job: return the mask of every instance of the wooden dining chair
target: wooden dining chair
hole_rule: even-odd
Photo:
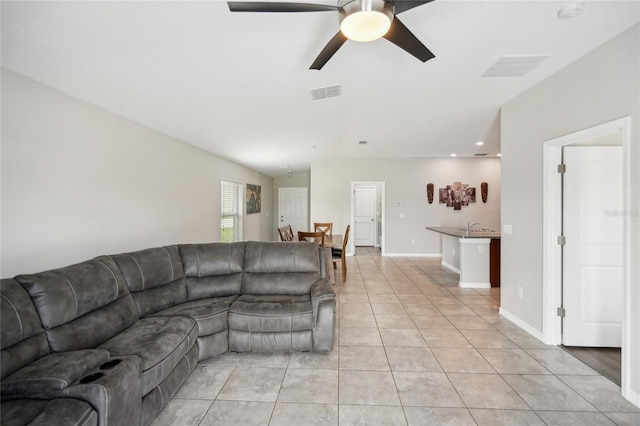
[[[324,232],[330,236],[332,237],[332,230],[333,224],[332,222],[324,223],[314,222],[314,231],[319,232]]]
[[[319,242],[320,246],[324,248],[324,241],[325,233],[320,231],[318,232],[312,232],[298,231],[298,240],[301,241],[311,241],[311,242],[315,241]]]
[[[279,234],[281,239],[281,241],[292,241],[294,237],[292,229],[290,225],[286,225],[286,226],[279,228],[278,229]]]
[[[347,225],[343,239],[342,244],[342,248],[332,248],[332,257],[334,269],[338,268],[337,267],[336,263],[341,261],[341,269],[342,281],[345,282],[346,280],[347,267],[346,264],[346,253],[349,235],[350,229],[350,225]]]

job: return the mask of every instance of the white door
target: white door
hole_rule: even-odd
[[[354,242],[355,246],[375,246],[376,224],[376,186],[356,186],[354,189]]]
[[[301,187],[285,187],[279,188],[278,195],[279,205],[278,218],[278,227],[290,225],[296,237],[298,231],[308,231],[309,224],[308,215],[308,199],[307,188]]]
[[[563,178],[563,231],[566,241],[563,251],[563,305],[565,312],[563,323],[563,344],[569,346],[620,347],[622,338],[623,290],[622,262],[623,248],[622,148],[617,146],[595,147],[578,146],[564,148],[564,162],[567,168]]]

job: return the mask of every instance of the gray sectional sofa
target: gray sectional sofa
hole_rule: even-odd
[[[314,243],[296,242],[241,242],[165,246],[129,253],[99,257],[64,268],[2,280],[0,285],[1,305],[1,425],[149,425],[185,381],[199,361],[229,351],[331,351],[334,342],[335,293],[328,277],[332,257]]]

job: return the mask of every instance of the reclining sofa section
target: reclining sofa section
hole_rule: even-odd
[[[189,376],[199,361],[227,351],[329,351],[333,348],[335,316],[335,293],[328,279],[330,261],[316,243],[294,242],[241,242],[175,245],[97,258],[64,268],[2,280],[0,287],[1,303],[1,365],[2,425],[149,425]]]

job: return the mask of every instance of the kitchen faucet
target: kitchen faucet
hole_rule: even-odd
[[[481,224],[479,223],[472,223],[470,221],[466,223],[466,229],[467,234],[471,229],[472,227]]]

